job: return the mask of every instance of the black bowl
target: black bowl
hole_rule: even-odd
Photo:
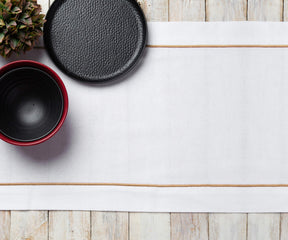
[[[22,66],[10,70],[4,73],[0,78],[0,133],[7,139],[18,142],[24,142],[33,143],[27,145],[34,145],[34,143],[48,136],[56,128],[63,116],[64,102],[62,91],[58,83],[53,77],[43,70],[32,66]]]

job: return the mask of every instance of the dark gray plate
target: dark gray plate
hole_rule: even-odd
[[[49,54],[57,66],[64,72],[70,76],[83,81],[88,81],[98,83],[104,83],[113,80],[126,73],[134,67],[140,57],[146,45],[147,31],[146,21],[143,12],[135,0],[86,0],[82,1],[76,0],[56,0],[52,5],[48,11],[44,28],[44,40],[45,46]]]

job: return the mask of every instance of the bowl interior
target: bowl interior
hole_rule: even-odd
[[[18,141],[25,142],[36,141],[48,135],[56,127],[60,120],[63,112],[63,97],[60,89],[56,81],[47,73],[37,68],[28,66],[16,68],[5,73],[0,79],[0,130],[2,134],[11,139]]]

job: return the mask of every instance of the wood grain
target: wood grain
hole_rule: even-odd
[[[208,240],[208,214],[202,213],[203,214],[193,213],[171,213],[171,240]]]
[[[259,240],[279,240],[280,238],[280,214],[248,214],[248,239]]]
[[[280,216],[280,239],[283,240],[288,239],[288,213],[282,213]]]
[[[92,212],[91,219],[91,240],[124,240],[128,240],[128,227],[129,223],[128,218],[128,213],[126,212],[118,213],[120,212]]]
[[[129,236],[129,240],[170,240],[170,214],[168,213],[130,213],[129,216],[130,231]]]
[[[90,240],[90,211],[49,211],[49,240]]]
[[[11,211],[11,221],[10,236],[10,240],[48,240],[48,212],[46,211]]]
[[[284,4],[283,9],[283,21],[288,21],[288,0],[284,0],[283,6]]]
[[[168,21],[169,15],[169,0],[137,0],[138,3],[142,9],[146,17],[147,21]],[[50,0],[50,7],[54,1],[55,0]],[[44,1],[46,0],[42,0]]]
[[[205,21],[205,0],[169,0],[169,21]]]
[[[10,211],[0,211],[0,240],[9,240],[10,238],[10,222],[11,224],[10,217]]]
[[[246,234],[247,228],[246,230],[247,222],[247,214],[209,214],[209,240],[220,240],[224,239],[235,240],[245,240],[246,238],[247,232]],[[252,239],[254,240],[254,238],[250,238]]]
[[[141,7],[146,17],[147,21],[168,21],[168,14],[169,3],[168,5],[169,0],[137,0],[138,3]]]
[[[248,0],[248,20],[251,21],[282,21],[283,19],[283,0],[272,0],[274,1],[268,0]]]
[[[247,18],[247,1],[245,0],[232,0],[234,1],[228,0],[206,0],[206,21],[245,21]]]

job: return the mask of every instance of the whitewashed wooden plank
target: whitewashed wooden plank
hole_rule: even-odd
[[[213,214],[209,214],[209,240],[220,240],[224,239],[235,240],[245,240],[246,238],[247,232],[246,234],[247,228],[246,230],[247,222],[247,214],[215,214],[211,213]]]
[[[248,239],[259,240],[279,240],[280,238],[280,214],[278,213],[276,214],[248,214]]]
[[[45,14],[46,15],[48,11],[49,7],[49,0],[37,0],[37,3],[41,5],[42,9],[41,13]],[[36,44],[36,47],[44,47],[43,37],[40,37],[40,38]]]
[[[130,236],[129,240],[170,240],[170,214],[168,213],[129,213],[129,223],[130,229],[129,236]]]
[[[284,0],[283,3],[284,7],[283,5],[283,21],[288,21],[288,0]]]
[[[168,16],[169,0],[137,0],[138,3],[141,7],[146,17],[147,21],[168,21]],[[50,0],[50,7],[54,1],[55,0]]]
[[[247,17],[247,0],[206,0],[206,21],[245,21]]]
[[[10,211],[0,211],[0,240],[9,240],[10,238]]]
[[[168,4],[169,0],[137,0],[138,3],[141,7],[145,14],[147,21],[168,21]]]
[[[171,240],[208,240],[208,214],[186,213],[171,213]]]
[[[288,213],[282,213],[280,216],[280,225],[281,223],[280,230],[280,238],[281,240],[285,240],[288,239]]]
[[[10,236],[10,240],[48,240],[48,212],[46,211],[11,211],[11,221]]]
[[[49,0],[37,0],[37,3],[41,5],[42,9],[42,13],[45,14],[46,14],[49,8]]]
[[[90,240],[90,211],[49,211],[49,240],[79,240]]]
[[[248,0],[248,20],[251,21],[282,21],[283,17],[283,0]]]
[[[170,0],[169,3],[169,21],[205,21],[205,0]]]
[[[91,212],[91,240],[124,240],[128,240],[128,227],[129,223],[128,218],[128,213],[126,212]]]

